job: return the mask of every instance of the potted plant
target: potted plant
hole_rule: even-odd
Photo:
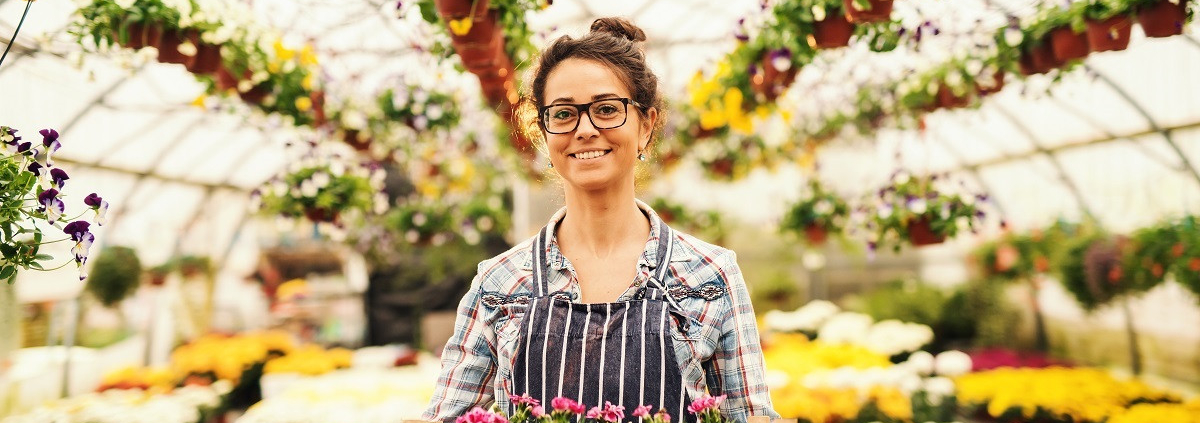
[[[917,247],[944,242],[945,238],[955,236],[963,225],[974,230],[985,213],[976,206],[976,201],[986,200],[985,195],[962,196],[938,190],[934,184],[945,175],[932,175],[924,177],[916,177],[900,170],[893,175],[890,185],[877,191],[874,201],[875,205],[866,227],[872,234],[868,247],[872,250],[890,244],[897,252],[904,240]]]
[[[1050,27],[1049,35],[1052,50],[1056,58],[1061,62],[1085,58],[1090,51],[1086,32],[1085,9],[1089,3],[1081,1],[1071,2],[1065,9],[1055,7],[1047,16],[1046,21],[1042,24]]]
[[[342,213],[351,210],[366,213],[372,212],[375,192],[367,177],[347,172],[337,172],[329,165],[315,165],[300,168],[285,175],[261,190],[261,208],[263,212],[293,218],[305,217],[314,222],[337,222]]]
[[[1200,224],[1195,216],[1189,216],[1174,225],[1177,242],[1171,249],[1172,264],[1170,270],[1177,282],[1196,295],[1200,301]]]
[[[149,268],[145,270],[148,282],[153,286],[161,286],[165,285],[166,279],[170,273],[174,271],[175,267],[173,262],[168,261],[168,262],[161,265]]]
[[[759,65],[752,67],[751,76],[751,83],[757,93],[765,97],[767,101],[774,101],[794,80],[800,68],[792,62],[792,54],[790,50],[783,48],[764,52]],[[761,76],[757,73],[761,71]]]
[[[450,129],[458,125],[461,114],[458,106],[459,102],[454,93],[430,89],[414,85],[386,89],[378,99],[378,104],[385,119],[403,122],[418,131],[434,131],[444,129]]]
[[[802,194],[800,199],[786,211],[780,224],[780,231],[798,234],[803,234],[809,245],[816,246],[823,245],[826,241],[828,234],[841,232],[845,227],[849,212],[849,207],[845,200],[824,188],[817,179],[812,179]]]
[[[384,218],[386,227],[393,233],[401,234],[403,241],[410,245],[421,246],[438,246],[455,238],[453,228],[453,218],[448,207],[430,200],[412,198],[390,210]]]
[[[844,0],[844,9],[849,20],[854,23],[867,22],[880,22],[890,20],[890,16],[893,6],[893,0]]]
[[[1130,0],[1130,4],[1136,7],[1138,21],[1147,37],[1158,38],[1182,34],[1184,24],[1191,20],[1194,11],[1188,5],[1188,0]]]
[[[844,9],[845,0],[803,0],[798,2],[801,6],[799,13],[809,13],[812,17],[811,23],[812,27],[812,43],[816,48],[829,49],[847,46],[855,28],[847,16]]]
[[[96,298],[103,306],[111,308],[134,292],[139,284],[142,271],[139,259],[135,251],[131,248],[119,246],[110,246],[101,250],[95,260],[90,276],[84,289]]]
[[[1129,43],[1133,20],[1130,15],[1133,9],[1129,6],[1127,1],[1121,0],[1091,0],[1086,4],[1084,13],[1087,20],[1087,32],[1088,42],[1093,52],[1114,51],[1125,50]]]

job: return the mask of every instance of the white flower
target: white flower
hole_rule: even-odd
[[[322,188],[327,187],[331,180],[329,174],[322,172],[316,172],[312,175],[311,179],[317,188]]]
[[[921,198],[917,198],[908,203],[909,210],[916,214],[924,214],[927,210],[927,203],[925,199]]]
[[[484,216],[479,218],[476,224],[480,230],[485,231],[490,231],[494,227],[494,223],[493,219],[489,216]]]
[[[410,243],[416,243],[420,238],[420,233],[415,230],[411,229],[405,232],[405,240]]]
[[[825,200],[822,200],[815,203],[813,209],[816,213],[824,215],[833,212],[834,206],[830,202]]]
[[[925,376],[931,375],[933,373],[935,364],[935,359],[933,355],[925,351],[916,351],[910,355],[907,361],[903,364],[913,371],[920,375]]]
[[[411,220],[414,225],[419,226],[423,226],[428,220],[426,215],[422,213],[417,213],[412,216]]]
[[[879,218],[883,219],[887,219],[892,215],[893,211],[892,206],[886,203],[881,205],[877,209],[877,214]]]
[[[1023,33],[1020,28],[1009,27],[1005,30],[1004,35],[1004,39],[1007,45],[1011,47],[1019,46],[1023,39]]]
[[[116,4],[123,9],[127,9],[131,8],[136,1],[137,0],[115,0]]]
[[[973,363],[969,355],[960,351],[954,350],[939,353],[936,358],[935,368],[936,372],[939,376],[954,377],[965,374],[971,371],[973,367]]]
[[[955,394],[955,384],[951,379],[939,376],[926,379],[923,388],[932,404],[937,405],[941,403],[942,399]]]
[[[814,21],[824,21],[826,17],[826,11],[823,5],[818,4],[813,6],[812,10],[814,17]]]
[[[443,108],[439,105],[434,104],[429,106],[426,111],[425,114],[429,119],[434,120],[441,118],[444,114]]]
[[[315,197],[319,190],[315,183],[310,179],[306,179],[301,183],[300,188],[300,194],[305,197]]]
[[[859,344],[866,339],[868,331],[870,330],[873,320],[870,316],[859,313],[846,312],[837,314],[829,318],[819,329],[817,338],[822,341],[835,344],[842,343]]]

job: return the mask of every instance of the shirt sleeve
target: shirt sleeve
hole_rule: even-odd
[[[468,292],[460,302],[453,335],[447,342],[441,356],[441,372],[430,403],[422,416],[422,420],[451,422],[477,406],[485,407],[493,401],[493,379],[496,373],[495,342],[496,335],[493,327],[486,320],[485,312],[480,301],[483,263]]]
[[[749,416],[767,416],[779,418],[772,405],[765,379],[765,367],[755,315],[746,285],[739,267],[736,262],[736,255],[731,251],[717,261],[726,283],[729,308],[722,317],[717,346],[706,370],[706,377],[711,395],[727,395],[721,406],[722,414],[732,421],[747,421]]]

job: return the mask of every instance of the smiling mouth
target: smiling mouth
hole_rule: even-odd
[[[581,153],[570,154],[571,157],[582,160],[589,160],[605,156],[613,150],[592,150],[594,151],[580,152]]]

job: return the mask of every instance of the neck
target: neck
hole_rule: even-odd
[[[634,241],[641,243],[650,236],[650,222],[638,208],[634,199],[632,183],[627,189],[622,189],[599,192],[586,192],[579,190],[568,189],[566,195],[566,214],[558,228],[558,241],[560,245],[569,244],[571,249],[598,258],[609,258],[616,251]]]

